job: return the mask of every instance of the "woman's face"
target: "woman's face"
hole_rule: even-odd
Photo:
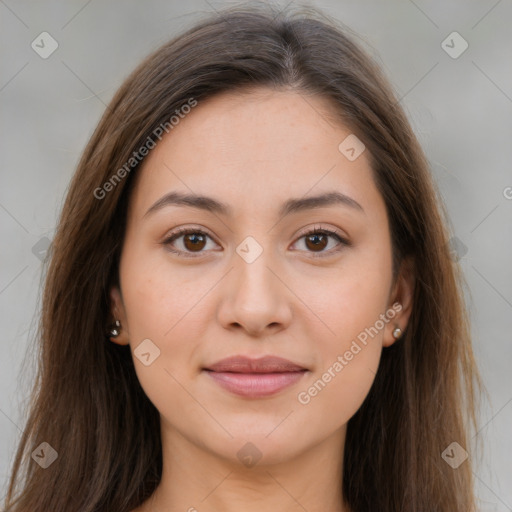
[[[224,459],[248,465],[255,461],[261,464],[285,461],[329,439],[342,449],[346,423],[360,407],[374,380],[383,346],[392,345],[395,326],[405,327],[410,309],[411,289],[407,280],[392,281],[392,252],[385,204],[373,181],[367,151],[345,126],[329,122],[326,114],[333,107],[323,99],[291,92],[260,89],[247,94],[225,93],[198,104],[147,156],[132,195],[120,267],[120,291],[112,288],[112,299],[123,330],[116,342],[130,345],[138,378],[144,391],[161,414],[163,441],[178,446],[177,440]],[[297,366],[236,361],[215,367],[215,363],[233,356],[256,360],[269,355],[285,359]]]

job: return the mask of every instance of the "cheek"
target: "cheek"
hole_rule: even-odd
[[[316,323],[321,330],[324,339],[323,350],[331,354],[337,350],[341,350],[361,333],[375,324],[381,314],[385,313],[388,303],[391,284],[391,250],[385,239],[359,249],[349,249],[336,267],[328,270],[322,269],[309,270],[303,273],[299,283],[300,296],[305,305],[303,314],[312,318],[311,311],[315,313],[317,319]],[[382,326],[380,326],[377,344],[383,333]]]
[[[360,407],[371,387],[377,371],[382,349],[382,340],[385,327],[392,319],[385,315],[391,281],[391,249],[383,241],[381,246],[377,245],[346,257],[340,267],[335,269],[328,279],[322,279],[322,293],[306,292],[313,289],[314,278],[303,283],[304,301],[322,321],[315,320],[308,323],[310,330],[307,337],[318,340],[315,347],[319,358],[319,365],[307,386],[301,388],[297,398],[300,406],[306,408],[311,418],[323,417],[329,409],[332,426],[348,421]],[[322,336],[315,334],[314,326],[321,327]]]
[[[195,286],[192,278],[177,272],[171,272],[160,264],[144,265],[139,261],[127,259],[124,271],[123,294],[129,326],[130,344],[136,373],[141,386],[147,396],[164,418],[172,418],[174,422],[179,422],[180,415],[189,418],[201,416],[196,404],[185,390],[197,369],[192,363],[194,356],[200,347],[200,340],[204,339],[202,333],[204,329],[199,319],[204,313],[204,303],[201,298],[211,286],[202,280],[195,279]],[[138,356],[142,353],[147,353],[148,349],[140,350],[143,342],[150,348],[149,364]]]
[[[380,315],[386,311],[381,307],[385,300],[384,287],[380,290],[350,286],[345,282],[343,286],[333,287],[332,300],[322,316],[333,332],[317,337],[316,350],[319,363],[307,383],[299,389],[296,397],[298,406],[311,422],[311,427],[321,432],[333,431],[350,420],[361,406],[371,387],[378,369],[382,348],[382,338],[385,324]]]
[[[135,339],[153,336],[156,340],[165,341],[175,337],[175,333],[187,319],[189,313],[199,307],[201,298],[208,289],[208,275],[202,276],[198,279],[196,270],[191,266],[178,269],[172,268],[169,255],[162,249],[144,251],[133,246],[133,250],[127,250],[126,255],[121,263],[121,276],[123,296],[129,321],[130,335]]]
[[[376,348],[365,348],[361,347],[361,351],[354,355],[352,360],[348,361],[344,358],[340,360],[334,357],[329,365],[310,382],[308,387],[301,388],[297,395],[296,418],[308,417],[309,431],[323,432],[323,436],[335,431],[350,420],[362,405],[373,383],[380,356],[380,350]]]
[[[177,397],[182,395],[178,382],[184,382],[191,377],[197,369],[193,366],[194,356],[199,347],[199,341],[204,339],[204,327],[199,319],[206,314],[204,310],[207,300],[201,299],[213,285],[206,277],[199,279],[192,272],[192,266],[184,271],[170,271],[170,266],[164,257],[154,258],[127,251],[120,268],[123,295],[134,364],[140,383],[151,401],[160,409],[169,403],[169,396]],[[150,357],[140,358],[141,353],[150,352]],[[187,406],[186,400],[180,405]]]

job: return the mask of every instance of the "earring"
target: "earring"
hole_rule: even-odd
[[[398,327],[396,327],[393,331],[393,336],[395,339],[399,339],[400,338],[402,334],[402,330]]]
[[[121,328],[121,324],[119,320],[116,320],[114,324],[112,324],[109,330],[108,334],[110,337],[114,337],[114,338],[119,336]]]

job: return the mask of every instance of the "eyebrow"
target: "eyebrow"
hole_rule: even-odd
[[[144,217],[161,209],[168,206],[186,206],[210,212],[227,216],[232,216],[232,211],[231,207],[214,198],[202,195],[183,193],[174,191],[165,195],[155,202],[145,213]],[[365,214],[363,207],[354,199],[342,193],[336,191],[332,191],[320,195],[288,200],[282,205],[279,211],[279,217],[283,217],[290,214],[308,210],[337,205],[346,206],[359,211]]]

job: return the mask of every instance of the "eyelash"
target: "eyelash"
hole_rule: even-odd
[[[340,243],[338,247],[325,252],[324,251],[317,253],[311,252],[312,257],[316,258],[321,257],[326,257],[338,252],[346,246],[351,246],[351,242],[341,236],[337,232],[327,229],[322,229],[314,227],[315,228],[301,235],[298,239],[299,240],[308,236],[318,234],[327,235],[336,238]],[[192,258],[199,257],[203,251],[200,251],[195,254],[184,251],[173,249],[175,248],[170,247],[171,242],[183,236],[190,234],[197,234],[204,235],[210,238],[212,238],[208,233],[200,229],[194,228],[180,228],[173,233],[162,242],[167,248],[170,251],[177,254]]]

